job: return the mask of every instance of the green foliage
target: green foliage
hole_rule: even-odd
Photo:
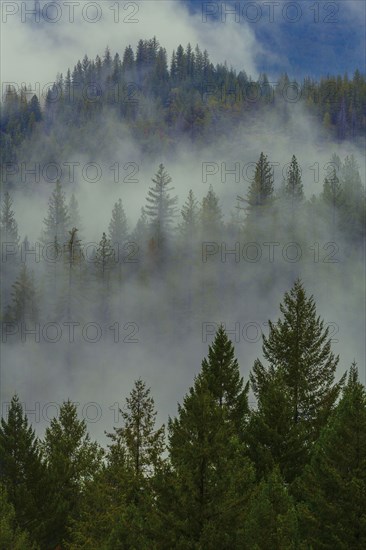
[[[323,430],[313,450],[311,462],[306,468],[295,486],[295,492],[299,500],[298,507],[302,536],[307,545],[316,548],[360,549],[365,547],[366,541],[366,394],[364,386],[359,382],[356,365],[353,363],[341,400]]]
[[[269,365],[267,369],[256,359],[250,378],[253,391],[258,400],[258,410],[254,413],[249,432],[253,448],[269,449],[275,462],[279,464],[285,480],[290,482],[299,474],[307,459],[311,446],[318,437],[321,429],[325,424],[339,394],[344,378],[335,384],[335,373],[339,358],[332,354],[328,328],[324,328],[324,323],[317,314],[315,302],[313,297],[308,298],[301,281],[297,280],[290,291],[285,293],[284,300],[280,307],[283,317],[275,324],[269,320],[269,337],[263,336],[263,354]],[[278,434],[284,434],[286,443]],[[275,411],[280,413],[278,417],[274,417]]]

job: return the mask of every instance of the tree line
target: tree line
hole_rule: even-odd
[[[284,124],[288,118],[288,108],[291,103],[300,101],[305,107],[309,116],[315,118],[330,139],[355,140],[365,134],[366,122],[365,115],[366,87],[365,76],[357,69],[351,79],[347,74],[323,77],[318,81],[306,76],[301,83],[293,80],[285,73],[273,84],[264,72],[255,80],[243,70],[238,72],[224,63],[214,65],[210,60],[209,53],[189,44],[184,48],[180,44],[172,53],[170,62],[165,48],[154,38],[146,40],[139,40],[135,52],[129,44],[121,56],[117,52],[113,57],[108,46],[103,55],[90,60],[87,55],[64,74],[58,74],[55,82],[46,94],[44,106],[39,105],[41,98],[25,87],[17,90],[9,86],[4,95],[1,116],[1,145],[3,162],[16,162],[18,149],[23,140],[32,136],[37,128],[51,135],[58,135],[57,126],[82,127],[111,110],[115,119],[127,122],[135,138],[148,150],[154,150],[154,140],[159,142],[159,147],[170,148],[177,144],[182,133],[194,141],[208,142],[214,133],[224,136],[243,121],[249,122],[261,112],[276,111]]]
[[[163,164],[160,165],[147,194],[146,203],[134,229],[130,231],[121,198],[114,204],[109,225],[104,228],[99,242],[83,247],[84,236],[78,202],[73,193],[68,203],[62,185],[58,180],[49,199],[48,208],[38,244],[41,251],[38,262],[31,259],[37,243],[30,243],[27,237],[21,242],[15,217],[12,198],[8,192],[4,193],[1,208],[2,251],[4,279],[3,292],[3,320],[21,322],[45,317],[39,310],[39,294],[49,295],[48,306],[55,307],[54,318],[71,317],[71,303],[91,291],[97,290],[99,300],[106,304],[114,288],[119,292],[122,285],[132,280],[145,286],[147,279],[174,267],[178,263],[183,269],[176,275],[184,280],[187,274],[181,262],[192,267],[200,277],[209,258],[203,255],[210,247],[206,243],[234,245],[238,242],[264,243],[269,240],[287,243],[291,241],[301,244],[310,258],[309,242],[324,240],[339,248],[338,242],[344,243],[347,257],[357,257],[365,234],[365,193],[355,158],[349,155],[342,161],[337,155],[333,155],[321,194],[306,199],[299,163],[293,154],[286,176],[275,191],[273,170],[266,155],[262,152],[256,164],[254,176],[245,197],[238,195],[229,220],[225,222],[219,198],[211,185],[200,203],[191,189],[178,217],[177,197],[172,186],[172,179]],[[195,278],[191,272],[192,286]]]
[[[105,449],[90,438],[85,420],[78,417],[76,405],[67,399],[47,427],[43,438],[36,437],[18,396],[14,395],[0,428],[1,548],[66,549],[208,549],[262,549],[353,548],[364,548],[366,542],[366,392],[358,377],[356,363],[336,381],[336,370],[339,360],[332,350],[328,330],[318,314],[313,296],[308,296],[299,278],[284,296],[278,321],[269,323],[269,335],[263,338],[263,358],[255,361],[248,380],[243,380],[233,345],[222,325],[218,328],[191,386],[178,407],[176,416],[168,419],[167,426],[156,424],[157,413],[150,389],[141,378],[137,379],[120,412],[120,422],[107,435],[109,443]],[[257,406],[251,407],[248,401],[249,388],[254,392]]]

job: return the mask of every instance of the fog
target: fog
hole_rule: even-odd
[[[239,240],[241,252],[245,244],[231,228],[204,240],[200,235],[182,244],[176,230],[171,231],[169,259],[159,270],[150,262],[146,242],[138,243],[137,262],[123,263],[122,286],[112,281],[105,300],[103,288],[90,277],[87,285],[78,287],[73,297],[71,321],[77,323],[73,343],[63,314],[56,315],[55,296],[48,281],[50,265],[29,255],[27,263],[34,272],[40,310],[40,342],[30,333],[23,339],[3,334],[1,377],[1,400],[4,413],[13,393],[18,393],[39,436],[60,404],[68,398],[80,404],[79,411],[86,418],[91,435],[104,443],[104,431],[118,424],[117,405],[122,406],[135,380],[141,376],[152,390],[161,424],[176,413],[176,404],[182,400],[207,353],[217,323],[224,322],[234,343],[242,374],[247,382],[255,357],[261,357],[261,332],[268,334],[268,318],[275,322],[279,316],[279,304],[297,277],[301,277],[308,293],[314,295],[318,313],[329,326],[335,354],[339,354],[338,378],[356,359],[361,379],[365,383],[364,250],[359,242],[352,251],[348,241],[326,221],[311,219],[303,208],[296,231],[286,237],[287,225],[280,216],[276,221],[276,235],[272,234],[270,224],[252,241],[259,245],[262,255],[256,262],[241,254],[237,263],[230,254],[222,261],[221,250],[232,250]],[[79,205],[82,222],[80,233],[83,243],[99,243],[103,232],[107,232],[113,206],[120,197],[127,216],[130,234],[134,230],[158,165],[163,163],[170,175],[178,202],[175,226],[179,223],[181,209],[191,188],[200,202],[211,187],[219,197],[226,225],[237,205],[237,195],[246,197],[255,164],[262,150],[273,164],[275,188],[279,189],[293,153],[300,163],[306,199],[320,194],[332,154],[337,153],[342,160],[352,153],[358,161],[362,182],[366,180],[362,143],[332,142],[324,138],[323,130],[297,102],[288,104],[288,120],[285,126],[279,114],[263,113],[255,120],[211,137],[209,143],[193,144],[182,135],[174,148],[160,152],[158,142],[148,154],[133,138],[129,129],[106,111],[98,123],[80,133],[60,125],[54,135],[41,134],[23,143],[19,156],[18,169],[23,161],[27,169],[39,164],[41,176],[47,163],[55,163],[68,201],[74,192]],[[137,29],[125,24],[122,37],[119,27],[108,25],[108,42],[111,49],[121,51],[130,42],[135,46],[137,37],[150,37],[152,29],[159,28],[159,41],[170,53],[179,41],[207,47],[214,62],[226,59],[256,77],[255,56],[262,51],[249,27],[217,33],[213,27],[199,25],[199,16],[189,16],[187,8],[172,2],[163,2],[157,11],[146,1],[138,12],[141,19]],[[14,34],[18,24],[15,20],[5,29],[13,36],[7,43],[9,54],[15,59],[23,51],[20,64],[8,63],[6,77],[8,81],[49,81],[87,52],[90,58],[102,52],[106,44],[107,21],[96,25],[91,46],[87,24],[83,23],[77,36],[72,25],[60,24],[57,38],[64,45],[56,50],[55,38],[47,25],[42,33],[45,48],[36,67],[29,61],[41,52],[34,41],[34,26],[23,25],[22,34]],[[16,175],[17,183],[10,188],[21,240],[26,236],[33,247],[40,239],[49,198],[55,186],[55,177],[50,166],[49,177],[36,182],[31,174]],[[63,333],[58,342],[48,342],[41,331],[46,323],[56,323]],[[302,252],[298,261],[290,261],[283,255],[289,242],[298,242]],[[17,256],[16,269],[7,271],[2,284],[9,289],[19,271],[20,260]],[[85,337],[83,330],[88,323],[96,323],[101,330],[100,338],[93,344],[93,326]],[[217,250],[203,261],[206,241],[217,243]],[[266,242],[277,242],[272,261]],[[325,260],[335,250],[336,263]],[[91,181],[98,169],[101,175],[98,181]],[[64,281],[61,277],[58,293],[62,294]],[[184,254],[187,246],[193,253],[189,258]],[[69,167],[74,165],[74,178],[70,177]],[[327,243],[335,243],[336,248],[327,248]],[[115,337],[116,325],[119,330],[118,342]],[[116,166],[120,172],[116,183]]]

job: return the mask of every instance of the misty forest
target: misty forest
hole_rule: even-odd
[[[359,69],[347,74],[295,80],[283,73],[274,84],[264,72],[255,78],[225,62],[214,65],[207,50],[190,44],[167,51],[155,36],[113,54],[108,47],[93,60],[86,55],[58,77],[42,99],[26,87],[7,87],[1,104],[1,325],[2,339],[0,453],[0,548],[6,550],[113,550],[360,549],[366,547],[366,459],[365,322],[365,193],[366,79]]]

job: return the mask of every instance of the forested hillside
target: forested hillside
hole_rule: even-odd
[[[113,53],[108,48],[93,60],[86,55],[39,94],[23,85],[6,87],[1,106],[1,331],[2,343],[0,451],[0,550],[279,550],[362,549],[366,547],[366,488],[365,293],[365,195],[366,79],[362,71],[297,82],[285,73],[273,82],[265,73],[256,77],[231,67],[229,61],[214,65],[206,49],[188,44],[168,53],[155,37]]]
[[[227,135],[240,123],[252,121],[260,113],[276,112],[280,117],[281,127],[286,121],[289,107],[295,103],[303,104],[309,117],[324,127],[324,139],[356,140],[361,136],[365,137],[366,125],[366,78],[357,69],[353,75],[327,75],[318,82],[308,77],[298,82],[285,74],[271,83],[265,73],[255,80],[243,70],[239,72],[229,67],[227,63],[213,65],[206,49],[203,53],[198,46],[178,46],[169,59],[167,52],[155,37],[149,40],[139,40],[135,53],[129,44],[123,52],[112,54],[108,48],[93,61],[86,55],[64,74],[59,74],[52,88],[40,90],[41,97],[27,93],[26,87],[17,90],[10,86],[5,94],[1,120],[2,161],[17,162],[16,148],[22,141],[41,129],[51,136],[60,132],[60,126],[69,128],[84,126],[92,121],[96,123],[109,109],[118,120],[127,122],[134,136],[149,150],[159,147],[168,151],[176,146],[182,134],[192,140],[206,143],[212,141],[214,136]]]

